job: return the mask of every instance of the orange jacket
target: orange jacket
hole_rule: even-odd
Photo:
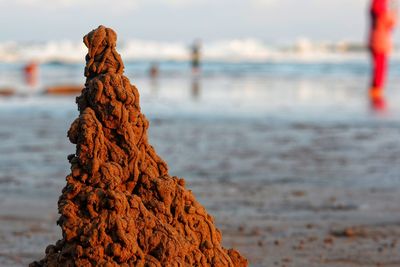
[[[383,53],[390,53],[392,47],[391,32],[394,27],[396,23],[397,19],[396,13],[393,11],[387,11],[383,13],[373,16],[373,20],[370,37],[369,44],[370,49],[374,52]]]

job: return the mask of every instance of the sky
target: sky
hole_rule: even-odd
[[[319,41],[337,41],[342,40],[361,41],[365,40],[367,23],[367,7],[369,0],[111,0],[0,0],[0,22],[2,26],[0,41],[35,41],[58,40],[81,40],[83,35],[100,24],[114,28],[121,39],[140,39],[160,41],[182,41],[186,42],[198,38],[208,41],[248,38],[255,38],[267,42],[291,42],[303,37]]]

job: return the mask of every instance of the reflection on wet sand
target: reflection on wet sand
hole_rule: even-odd
[[[151,95],[155,97],[158,95],[159,87],[159,81],[157,77],[151,78],[150,81],[150,87]]]
[[[199,99],[201,87],[200,82],[200,77],[196,76],[193,76],[191,82],[191,95],[193,100],[197,100]]]
[[[378,98],[372,99],[370,99],[370,107],[373,112],[381,114],[384,113],[386,113],[388,108],[387,105],[386,99],[384,95],[382,95]]]

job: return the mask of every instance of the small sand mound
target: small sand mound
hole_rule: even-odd
[[[75,85],[59,85],[55,86],[52,86],[45,89],[43,93],[46,95],[51,95],[58,96],[56,95],[63,96],[70,95],[74,95],[76,96],[80,94],[82,90],[83,86]]]
[[[30,267],[43,266],[220,266],[247,266],[247,260],[233,249],[227,250],[221,246],[221,234],[214,224],[213,219],[196,200],[190,190],[185,189],[184,180],[169,176],[167,166],[148,142],[147,131],[149,124],[140,109],[138,91],[123,74],[124,65],[116,49],[116,35],[113,30],[101,26],[84,37],[84,42],[88,49],[85,72],[87,79],[82,93],[77,99],[80,115],[72,124],[68,134],[70,141],[76,145],[76,153],[68,157],[71,164],[71,174],[66,177],[67,183],[58,202],[60,216],[58,223],[62,229],[63,238],[55,244],[46,247],[46,257],[38,262],[31,263]]]

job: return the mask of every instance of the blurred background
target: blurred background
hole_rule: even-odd
[[[367,47],[370,0],[338,0],[332,1],[310,0],[146,0],[83,1],[73,0],[0,0],[0,22],[3,26],[0,36],[0,166],[0,266],[25,266],[32,260],[41,258],[47,245],[56,241],[62,235],[57,225],[57,201],[70,168],[66,156],[75,152],[74,146],[67,141],[66,133],[70,124],[78,114],[75,99],[85,84],[84,70],[86,49],[82,41],[84,35],[101,24],[114,29],[118,35],[118,50],[125,64],[125,75],[140,89],[142,110],[150,121],[150,142],[170,167],[170,174],[186,178],[189,187],[215,218],[227,247],[237,247],[254,266],[400,266],[400,249],[398,245],[400,213],[400,64],[399,32],[395,32],[386,90],[384,108],[371,106],[368,97],[371,69]]]

